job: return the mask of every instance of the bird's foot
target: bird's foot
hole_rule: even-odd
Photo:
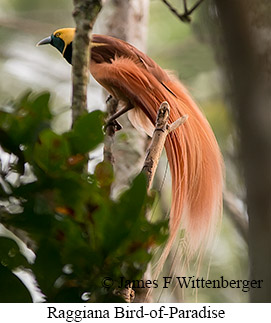
[[[121,125],[116,119],[125,113],[132,109],[133,109],[133,105],[129,103],[124,107],[115,113],[110,117],[106,120],[105,129],[109,126],[113,125],[115,126],[115,130],[117,131],[122,129],[122,127]],[[110,100],[112,99],[107,99]]]
[[[122,129],[123,128],[121,124],[116,120],[111,120],[113,121],[107,122],[106,123],[104,127],[104,131],[105,129],[106,131],[107,127],[111,126],[114,127],[114,131],[118,131]]]

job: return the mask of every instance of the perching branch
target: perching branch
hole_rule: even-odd
[[[109,110],[109,117],[107,121],[106,122],[105,128],[109,127],[107,126],[117,125],[118,127],[121,125],[115,123],[117,118],[121,116],[130,110],[134,108],[132,104],[129,102],[128,104],[123,107],[123,108],[118,111],[115,111],[115,112],[111,114]],[[122,128],[118,128],[115,130],[119,130]]]
[[[114,140],[115,131],[120,129],[121,128],[116,128],[117,125],[119,125],[116,120],[115,120],[110,123],[105,124],[105,130],[106,134],[104,144],[104,160],[110,162],[110,164],[114,164],[114,157],[112,151],[112,147]],[[106,100],[107,108],[107,109],[109,116],[115,115],[117,110],[118,104],[118,100],[110,96],[110,98]]]
[[[191,15],[199,6],[204,0],[200,0],[194,4],[194,6],[188,10],[186,0],[183,0],[184,9],[184,13],[182,14],[179,13],[176,8],[175,8],[170,4],[168,0],[162,0],[170,10],[173,14],[174,14],[183,22],[190,22],[191,20]]]
[[[132,303],[134,301],[135,297],[135,291],[133,289],[133,283],[130,283],[130,285],[128,287],[124,288],[121,289],[117,288],[113,291],[113,295],[114,294],[120,297],[127,303]]]
[[[142,171],[146,173],[147,177],[147,186],[148,192],[152,185],[153,180],[158,164],[167,136],[169,133],[175,130],[180,126],[187,120],[188,116],[186,115],[178,119],[173,123],[169,125],[168,123],[170,112],[170,108],[168,102],[163,102],[160,106],[158,111],[157,116],[155,127],[153,134],[152,140],[147,153]],[[150,293],[150,289],[145,288],[141,289],[136,292],[136,301],[141,302],[151,302]],[[144,280],[151,279],[150,265],[144,275]],[[149,217],[146,215],[147,219]]]
[[[101,0],[74,0],[74,7],[73,16],[76,23],[76,33],[75,38],[73,42],[73,52],[72,56],[73,72],[73,89],[72,104],[73,122],[86,110],[87,106],[87,87],[89,76],[90,45],[90,36],[92,29],[93,25],[98,14],[102,7]]]
[[[167,135],[171,132],[175,130],[184,123],[185,123],[189,116],[186,115],[178,119],[170,125],[168,123],[170,112],[170,108],[168,102],[163,102],[160,106],[158,111],[156,123],[151,143],[148,150],[144,165],[142,171],[146,173],[147,177],[147,184],[148,190],[150,190],[153,180],[158,164],[165,142]]]

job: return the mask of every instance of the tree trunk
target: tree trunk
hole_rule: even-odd
[[[215,0],[219,20],[221,24],[225,49],[227,56],[227,75],[230,86],[232,103],[240,136],[240,145],[239,150],[243,168],[247,194],[247,202],[249,221],[249,241],[250,271],[251,279],[262,280],[262,288],[251,288],[251,302],[271,302],[271,281],[270,277],[271,269],[271,125],[271,84],[270,80],[271,74],[271,22],[270,18],[271,12],[271,5],[269,0]]]
[[[90,35],[92,31],[93,25],[96,18],[101,9],[101,0],[74,0],[74,7],[73,16],[76,23],[76,32],[73,44],[73,56],[72,61],[73,69],[73,83],[72,106],[72,110],[73,122],[87,110],[87,87],[89,76],[90,44]]]

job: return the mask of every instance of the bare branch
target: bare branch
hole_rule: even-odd
[[[175,121],[170,125],[169,126],[169,130],[168,128],[169,133],[175,130],[180,126],[187,121],[188,117],[188,115],[185,115]]]
[[[142,171],[146,173],[147,177],[148,184],[148,190],[150,190],[152,183],[158,164],[165,142],[167,136],[170,132],[174,130],[182,124],[187,120],[187,116],[182,117],[169,126],[168,122],[170,113],[170,108],[168,102],[163,102],[160,106],[158,111],[155,129],[153,135],[151,143],[149,148],[147,154],[144,165]]]
[[[105,129],[106,134],[104,144],[104,160],[110,162],[113,166],[114,162],[114,157],[112,151],[112,146],[114,141],[114,137],[116,129],[115,122],[117,122],[118,121],[114,120],[110,122],[112,123],[107,123]],[[116,114],[117,109],[118,105],[118,100],[110,96],[110,98],[106,101],[108,114],[111,116]]]
[[[162,0],[170,10],[173,14],[174,14],[183,22],[190,22],[191,20],[191,15],[199,6],[204,0],[200,0],[197,2],[195,4],[192,8],[188,10],[186,0],[183,0],[184,12],[185,13],[181,14],[177,11],[177,9],[172,6],[168,0]]]
[[[200,0],[196,3],[195,4],[191,9],[187,11],[187,15],[190,16],[199,6],[204,0]]]
[[[183,0],[184,12],[186,15],[188,11],[187,5],[187,1],[185,0]]]

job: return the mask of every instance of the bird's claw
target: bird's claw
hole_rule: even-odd
[[[121,124],[116,120],[112,120],[114,121],[107,122],[104,127],[104,131],[105,130],[110,126],[114,127],[114,131],[118,131],[122,129],[123,128]]]

